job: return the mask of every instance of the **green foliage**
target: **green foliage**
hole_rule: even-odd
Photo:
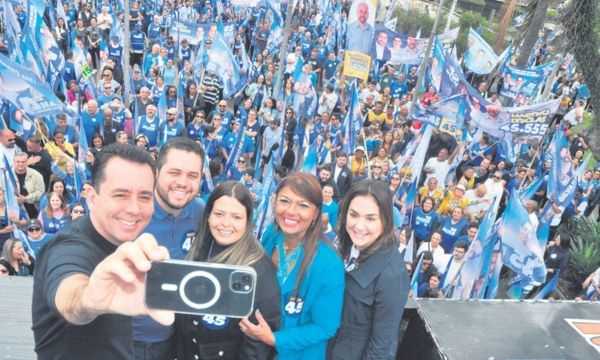
[[[600,265],[600,222],[589,220],[585,218],[577,221],[571,244],[570,257],[571,266],[576,273],[584,275],[588,274],[596,270]]]
[[[546,15],[548,19],[557,19],[559,15],[558,11],[556,9],[550,8],[548,10]]]
[[[405,32],[414,35],[421,29],[422,36],[429,36],[433,27],[434,22],[435,18],[431,17],[427,14],[423,12],[416,10],[412,9],[408,11],[398,8],[396,11],[396,15],[398,19],[397,26],[396,30],[400,32]]]
[[[457,46],[458,54],[462,54],[466,50],[469,28],[478,29],[478,28],[483,29],[481,36],[490,44],[494,44],[495,40],[495,33],[494,29],[490,28],[490,25],[487,19],[483,16],[481,14],[469,11],[462,12],[459,22],[460,29],[456,44]]]

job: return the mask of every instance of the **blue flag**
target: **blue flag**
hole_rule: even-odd
[[[464,263],[459,273],[457,280],[457,284],[452,295],[454,299],[470,299],[474,295],[478,297],[481,286],[481,274],[486,261],[491,255],[495,246],[493,233],[495,220],[497,215],[501,198],[497,197],[486,213],[478,229],[476,237],[470,245],[465,255]]]
[[[527,211],[522,204],[517,192],[513,191],[510,196],[507,206],[502,217],[500,232],[502,241],[502,254],[504,265],[508,267],[515,272],[520,279],[526,280],[529,284],[538,285],[545,281],[546,271],[546,267],[544,261],[544,247],[538,240],[536,233],[536,229],[530,219]]]
[[[493,49],[477,32],[470,27],[468,37],[468,48],[464,55],[464,64],[469,70],[479,75],[486,75],[493,71],[497,64],[498,64],[499,58],[495,53]]]
[[[554,292],[557,287],[559,282],[560,270],[561,269],[557,269],[550,281],[548,281],[542,289],[536,295],[534,299],[537,300],[542,300],[547,298]]]
[[[17,108],[21,109],[31,118],[58,114],[64,112],[64,104],[57,98],[49,87],[38,79],[36,75],[27,68],[12,61],[3,55],[0,55],[0,98],[6,100],[11,103]]]
[[[358,135],[362,126],[363,119],[360,110],[360,104],[357,84],[355,82],[351,85],[350,92],[350,101],[345,119],[343,124],[344,142],[343,150],[347,154],[352,154],[357,145],[356,143]]]
[[[206,69],[213,72],[219,76],[223,84],[223,97],[227,99],[231,98],[245,86],[245,84],[240,74],[240,67],[234,56],[221,35],[217,33],[214,37],[212,45],[208,51],[208,61],[206,65]]]

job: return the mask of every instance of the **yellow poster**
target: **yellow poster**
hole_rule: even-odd
[[[368,79],[370,67],[371,57],[368,55],[360,52],[352,51],[346,51],[344,55],[343,71],[342,74],[346,77],[354,77],[364,81]]]

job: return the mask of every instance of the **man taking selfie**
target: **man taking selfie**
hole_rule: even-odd
[[[94,165],[92,182],[93,187],[87,199],[91,209],[90,214],[78,220],[48,243],[39,256],[34,281],[32,313],[35,348],[39,360],[52,359],[131,359],[133,355],[131,315],[148,315],[166,326],[174,321],[174,313],[147,309],[144,302],[145,273],[150,270],[151,262],[164,260],[169,257],[168,250],[158,244],[152,235],[140,235],[150,221],[154,209],[153,194],[155,182],[154,165],[149,153],[130,145],[113,144],[104,148]]]

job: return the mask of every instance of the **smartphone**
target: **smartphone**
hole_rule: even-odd
[[[168,260],[161,262],[153,262],[150,270],[146,275],[145,301],[147,306],[154,309],[170,310],[178,313],[204,315],[216,315],[235,318],[242,318],[250,315],[253,311],[257,276],[253,267],[223,264],[175,260]]]

